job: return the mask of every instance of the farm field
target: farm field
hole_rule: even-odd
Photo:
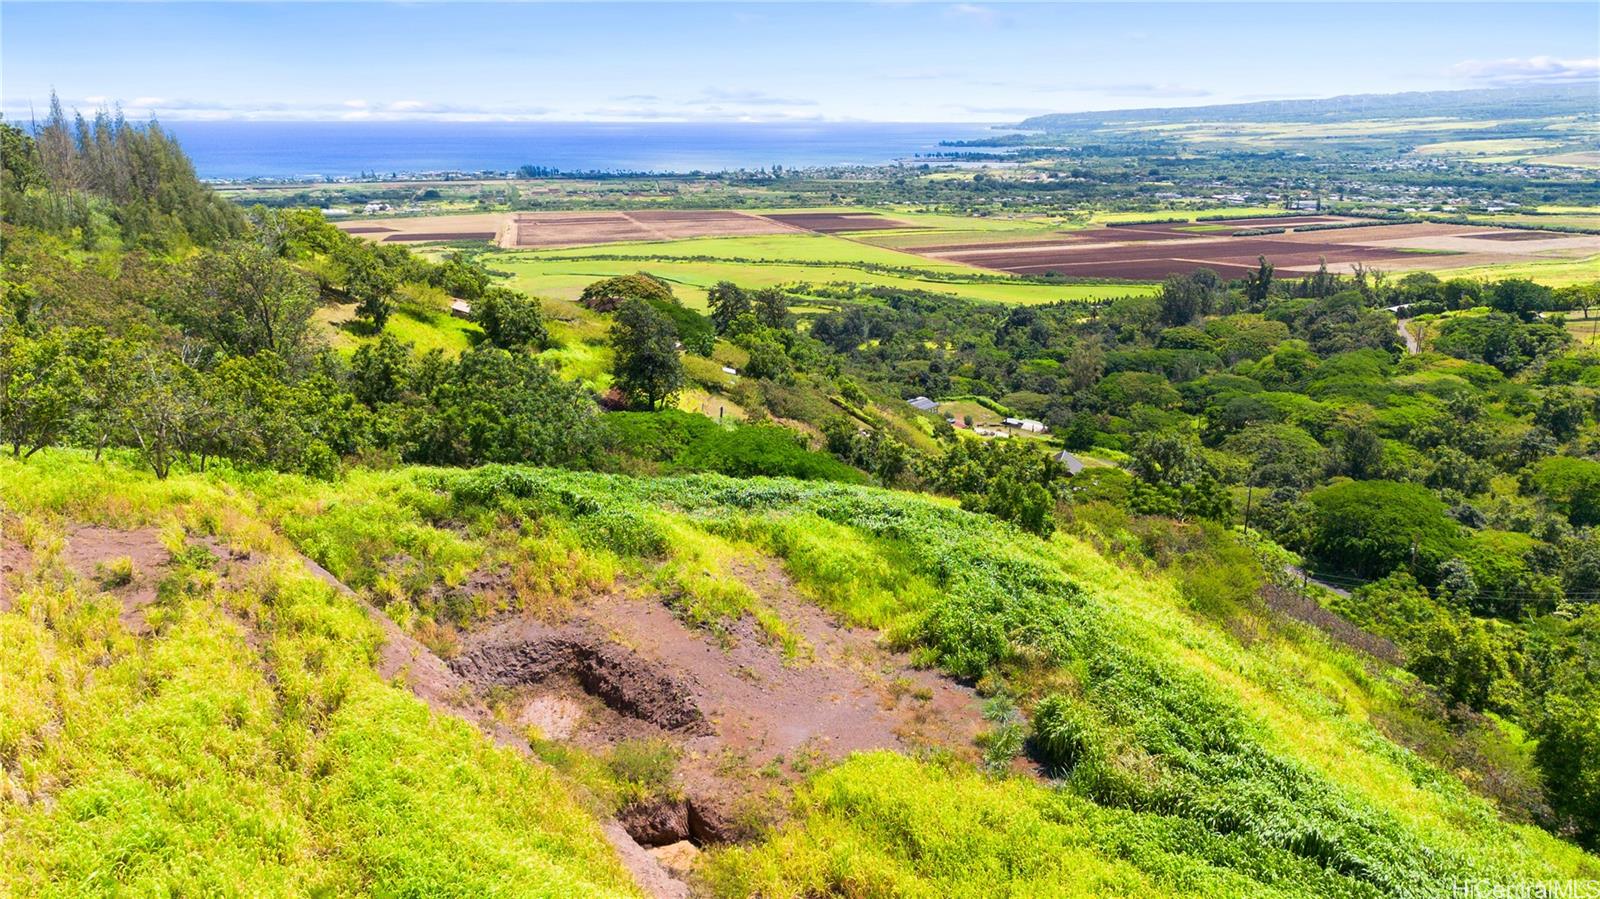
[[[1592,223],[1586,209],[1555,216],[1509,216],[1471,225],[1430,223],[1360,225],[1361,219],[1333,214],[1271,215],[1244,207],[1233,219],[1197,221],[1202,211],[1176,217],[1186,221],[1149,223],[1114,214],[1075,228],[1042,216],[993,219],[826,207],[799,211],[665,210],[479,214],[339,223],[345,232],[382,242],[481,241],[498,246],[497,263],[514,272],[525,290],[570,300],[591,280],[647,269],[683,287],[690,304],[702,303],[705,289],[722,280],[761,287],[807,283],[847,282],[951,293],[983,301],[1027,304],[1114,297],[1147,292],[1129,282],[1151,282],[1204,267],[1234,279],[1255,268],[1263,255],[1284,275],[1306,275],[1326,262],[1332,270],[1347,273],[1359,265],[1391,271],[1467,272],[1487,278],[1523,270],[1574,282],[1597,275],[1591,259],[1600,253],[1600,236],[1496,227],[1500,221],[1518,225]],[[995,274],[1064,276],[1075,283],[1056,285],[992,280]],[[1236,232],[1279,229],[1283,232],[1251,235]]]
[[[1358,265],[1401,271],[1433,270],[1579,260],[1600,252],[1600,236],[1554,232],[1513,231],[1477,226],[1426,223],[1361,227],[1358,219],[1339,216],[1299,216],[1272,218],[1244,218],[1187,225],[1173,223],[1117,225],[1091,231],[1058,234],[1049,238],[922,247],[916,251],[937,258],[1018,274],[1054,273],[1068,276],[1135,279],[1158,279],[1207,267],[1230,279],[1255,268],[1263,256],[1285,274],[1309,274],[1325,261],[1331,270],[1348,272]],[[1226,232],[1286,228],[1284,233],[1258,235]],[[1303,230],[1299,227],[1346,223],[1353,227]]]

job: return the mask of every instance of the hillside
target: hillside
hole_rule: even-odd
[[[1156,124],[1194,122],[1303,122],[1324,123],[1379,119],[1443,116],[1485,120],[1513,117],[1586,116],[1595,113],[1595,84],[1574,84],[1553,86],[1350,95],[1313,99],[1275,100],[1182,107],[1143,108],[1050,114],[1030,117],[1015,125],[1022,130],[1067,131],[1115,123]]]
[[[914,237],[980,255],[1018,235],[936,217],[849,238],[783,235],[768,252],[812,254],[792,277],[726,248],[704,259],[679,242],[621,244],[605,259],[387,242],[336,228],[319,210],[222,207],[159,128],[105,119],[69,134],[60,115],[31,136],[0,122],[5,208],[0,274],[0,895],[154,894],[895,896],[998,895],[1424,896],[1600,877],[1600,377],[1593,270],[1565,259],[1561,286],[1494,271],[1495,280],[1284,265],[1260,255],[1107,294],[1040,296],[1061,280],[990,271],[953,280],[875,268]],[[1208,246],[1242,220],[1192,210],[1175,222],[1127,212],[1089,230],[1024,222],[1023,254],[1079,244]],[[1435,226],[1284,215],[1249,220],[1241,238]],[[1565,240],[1508,226],[1488,243]],[[875,214],[795,213],[829,228]]]
[[[1077,536],[1042,540],[929,499],[868,488],[702,477],[655,480],[522,468],[365,472],[331,482],[219,469],[160,480],[123,463],[58,449],[0,464],[6,555],[5,665],[6,892],[70,883],[195,889],[251,889],[550,895],[631,891],[601,825],[639,805],[685,794],[704,823],[686,835],[706,853],[683,877],[719,895],[849,892],[863,895],[1031,893],[1278,895],[1425,895],[1459,881],[1600,877],[1600,862],[1530,826],[1508,824],[1448,772],[1383,736],[1382,721],[1408,714],[1413,678],[1252,603],[1222,610],[1136,563],[1114,563]],[[893,734],[846,757],[823,721],[806,751],[762,759],[759,744],[739,749],[728,718],[688,726],[598,675],[565,681],[556,641],[493,642],[507,615],[560,630],[610,605],[620,626],[662,609],[729,664],[765,646],[784,661],[761,677],[826,677],[831,641],[882,633],[885,666],[923,663],[976,685],[980,699],[950,680],[895,688],[901,702],[951,701],[951,715],[989,714],[977,746],[952,733]],[[561,738],[546,711],[558,699],[586,709]],[[1028,717],[1042,769],[1010,759]],[[484,648],[511,646],[522,661],[489,677]],[[317,579],[307,557],[357,591],[345,596]],[[682,687],[696,708],[711,693],[704,673]],[[666,656],[630,668],[686,678]],[[587,651],[649,653],[637,638]],[[362,612],[375,604],[422,644]],[[1001,773],[987,776],[970,760],[979,748]]]

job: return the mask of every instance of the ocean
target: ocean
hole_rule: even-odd
[[[939,141],[993,136],[993,126],[967,123],[636,123],[242,122],[179,122],[162,123],[178,137],[203,179],[347,177],[369,172],[384,174],[441,171],[508,171],[527,164],[566,171],[628,171],[679,172],[885,163],[940,151]]]

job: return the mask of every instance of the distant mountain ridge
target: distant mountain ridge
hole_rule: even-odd
[[[1145,108],[1049,114],[1027,118],[1014,127],[1027,130],[1057,131],[1110,123],[1152,122],[1303,121],[1339,121],[1378,117],[1457,116],[1472,118],[1600,113],[1600,81],[1581,84],[1533,87],[1347,95],[1321,99],[1276,100],[1192,107]]]

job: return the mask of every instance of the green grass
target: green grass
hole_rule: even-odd
[[[1558,260],[1545,260],[1511,263],[1465,268],[1443,268],[1433,270],[1434,274],[1446,279],[1453,278],[1488,279],[1527,278],[1552,288],[1600,281],[1600,254],[1582,259]]]
[[[935,277],[893,274],[841,265],[816,265],[781,262],[685,261],[640,255],[620,260],[574,260],[533,256],[517,251],[489,258],[492,268],[512,272],[511,286],[528,293],[568,300],[575,299],[586,285],[598,280],[644,270],[668,280],[679,299],[692,308],[704,310],[706,290],[723,279],[751,289],[807,282],[859,284],[946,293],[981,302],[1033,305],[1053,302],[1154,294],[1159,286],[1151,284],[1067,284],[1053,285],[1006,281],[971,282]],[[849,244],[872,251],[866,244]]]
[[[475,325],[444,312],[408,305],[394,309],[386,325],[387,332],[402,341],[413,344],[419,353],[435,349],[453,355],[470,348],[481,332]],[[321,324],[329,344],[340,353],[349,354],[364,343],[375,341],[377,337],[358,332],[360,324],[352,325],[356,321],[354,304],[321,307],[314,313],[313,321]]]
[[[216,479],[184,475],[163,483],[120,465],[95,465],[76,453],[47,453],[25,466],[6,462],[0,483],[9,534],[31,550],[46,574],[21,588],[0,618],[0,755],[6,759],[5,792],[0,797],[0,892],[9,895],[634,895],[634,891],[591,816],[550,769],[533,766],[459,721],[434,714],[404,688],[383,683],[371,666],[381,634],[357,606],[305,572],[246,495]],[[135,638],[118,621],[118,601],[56,574],[66,518],[119,526],[160,525],[174,547],[188,534],[214,534],[254,553],[255,567],[241,582],[220,582],[205,559],[173,569],[147,614],[153,634]]]
[[[622,572],[711,632],[746,614],[791,654],[800,650],[786,624],[735,576],[735,567],[771,558],[817,603],[934,665],[1012,697],[1025,712],[1043,695],[1060,694],[1091,734],[1061,787],[984,776],[965,764],[865,755],[819,774],[794,802],[792,820],[750,846],[712,853],[709,883],[723,895],[964,895],[1019,894],[1330,895],[1431,894],[1468,877],[1498,882],[1600,877],[1600,861],[1532,827],[1508,824],[1454,776],[1385,739],[1376,721],[1407,704],[1412,681],[1290,623],[1207,613],[1208,604],[1168,577],[1108,559],[1085,540],[1059,534],[1046,543],[945,501],[851,485],[713,476],[638,478],[508,467],[358,471],[332,482],[219,469],[162,482],[75,451],[46,451],[26,465],[0,460],[0,498],[27,520],[27,544],[49,549],[59,516],[213,534],[282,557],[284,536],[408,623],[464,624],[496,612],[578,601]],[[374,632],[354,607],[307,578],[285,570],[260,588],[184,588],[162,606],[155,643],[173,654],[167,665],[117,628],[114,608],[47,614],[27,598],[27,611],[0,614],[8,649],[0,749],[23,758],[29,792],[68,781],[127,799],[7,805],[3,871],[24,885],[101,869],[169,878],[180,863],[194,892],[257,882],[303,892],[325,883],[342,893],[361,875],[379,892],[494,892],[499,885],[594,893],[617,889],[614,866],[562,781],[438,717],[370,672]],[[514,566],[517,587],[495,607],[430,606],[439,590],[484,567]],[[155,844],[127,831],[153,819],[165,828]],[[80,808],[92,809],[104,835],[83,831]],[[90,680],[77,674],[107,654],[113,660]],[[178,799],[205,788],[216,798],[195,805]]]

